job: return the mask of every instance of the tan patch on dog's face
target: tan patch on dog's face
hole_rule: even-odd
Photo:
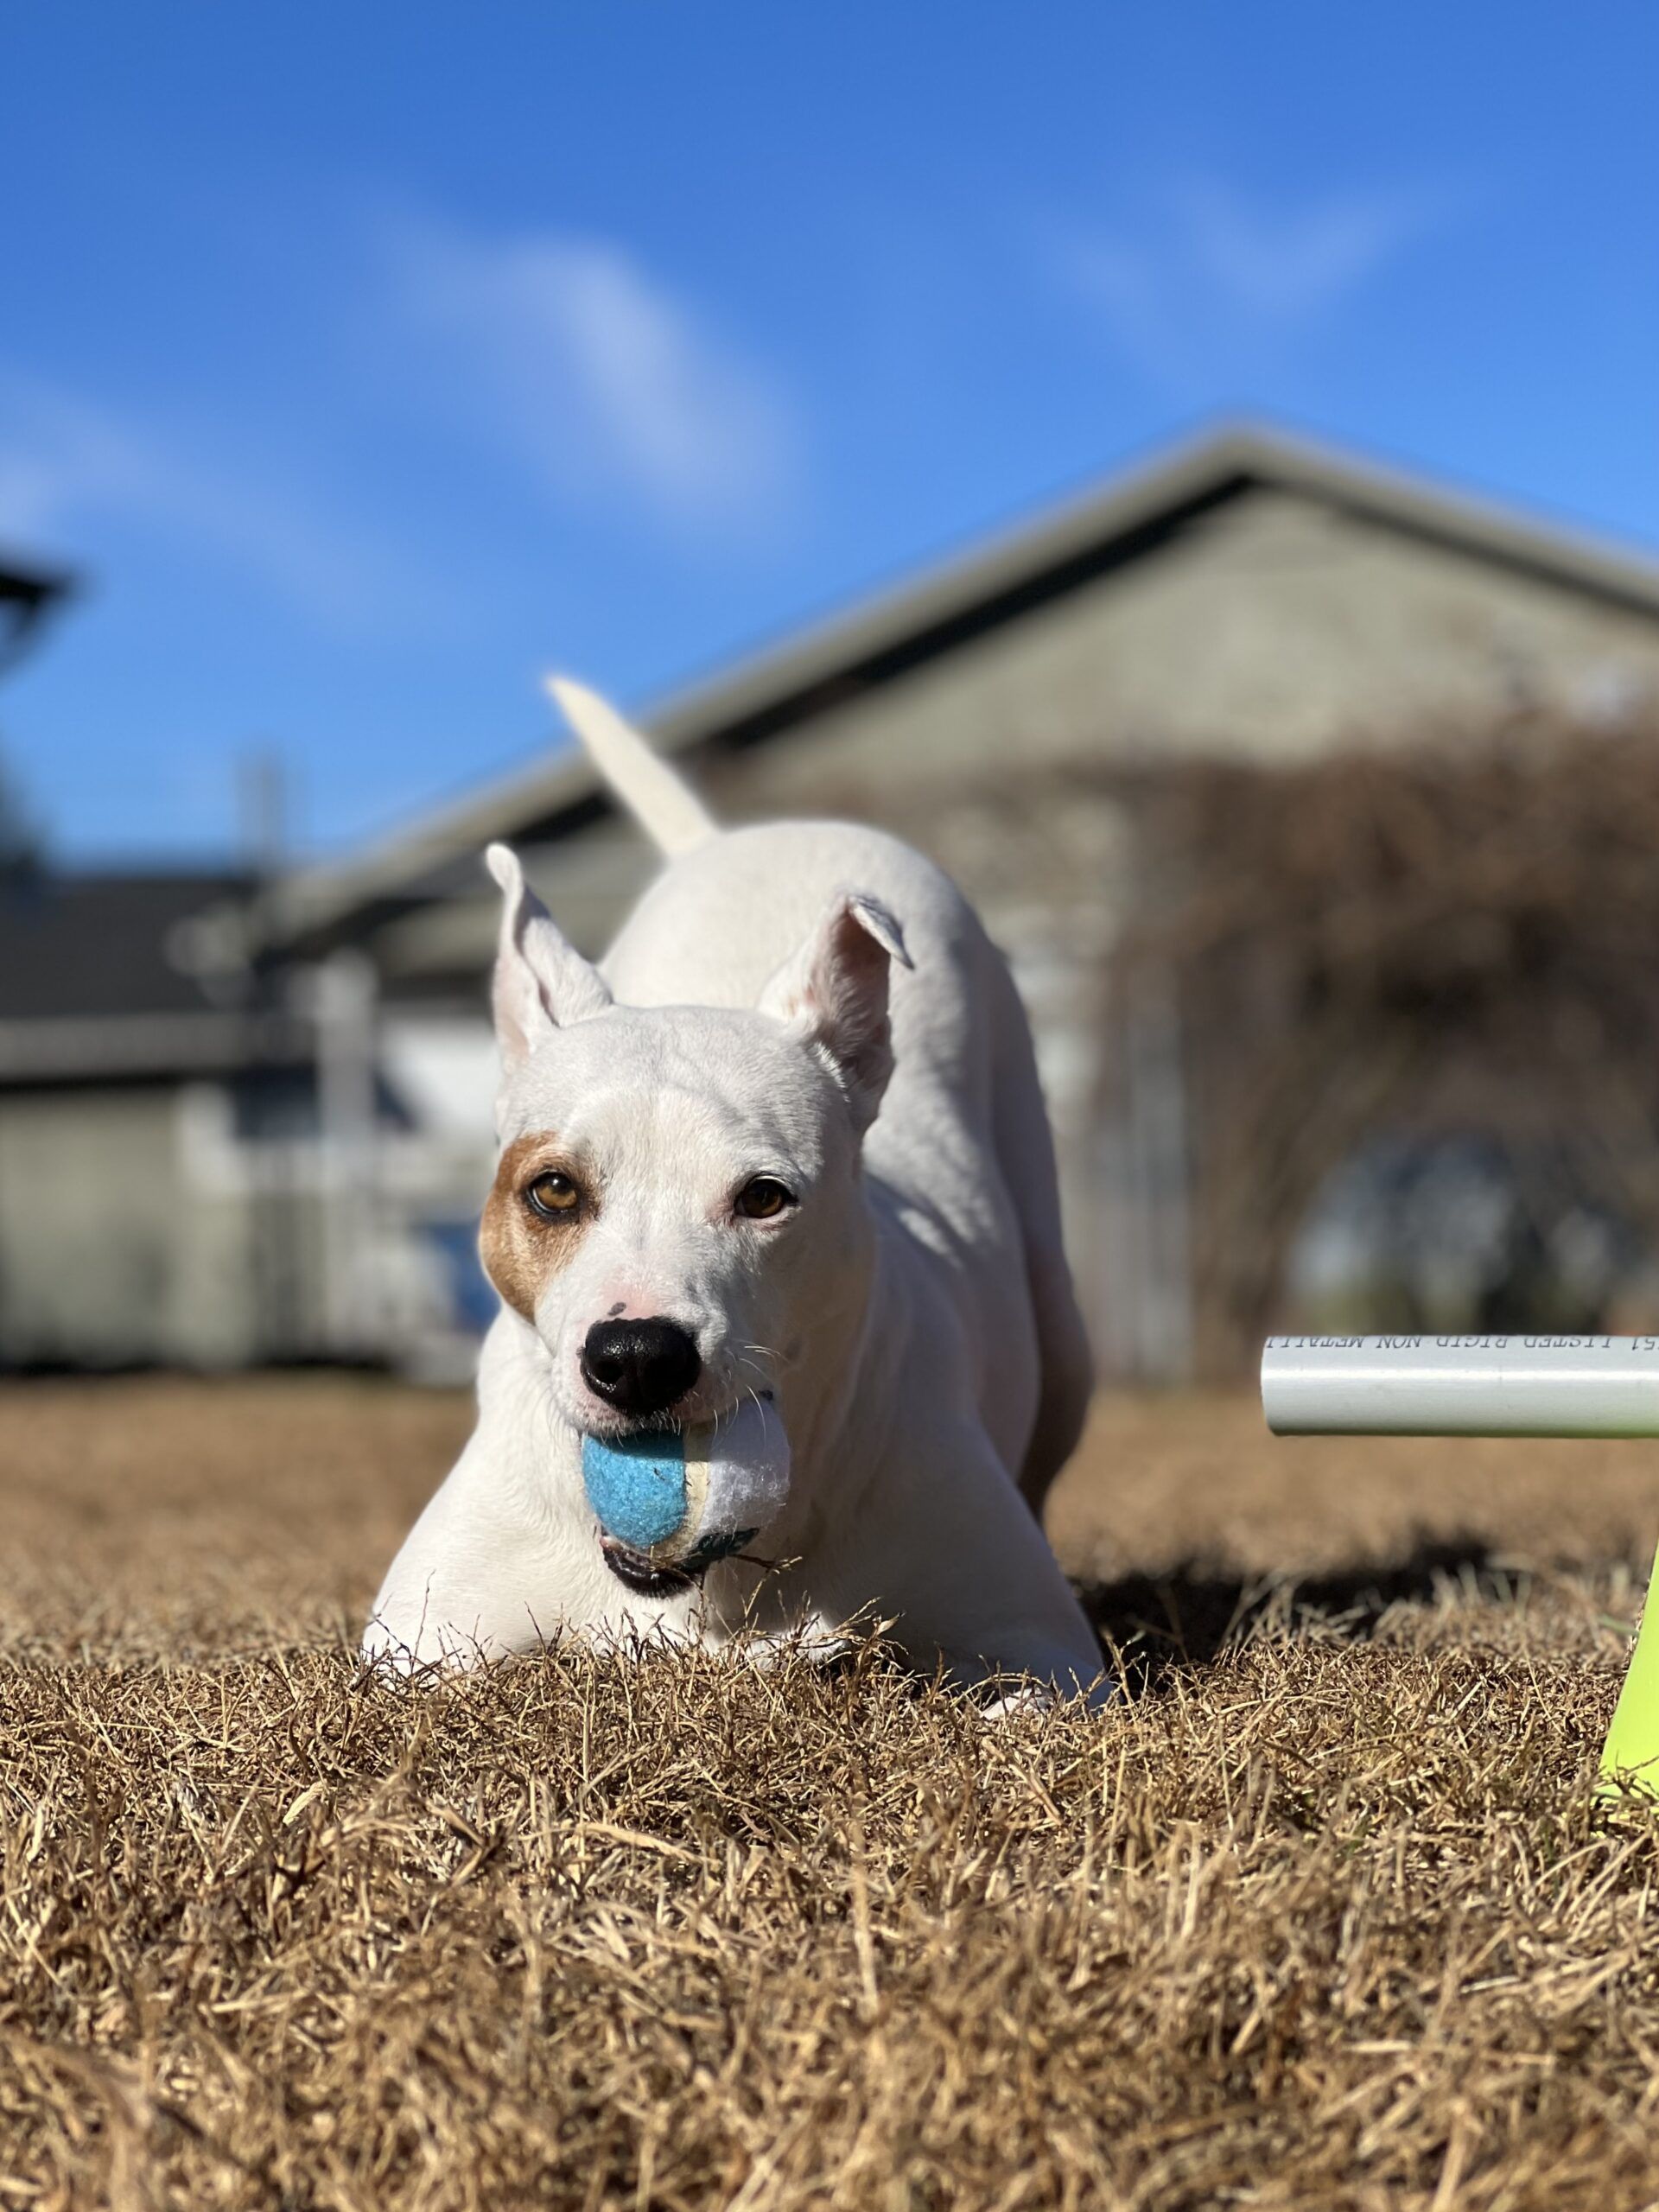
[[[481,1218],[479,1247],[484,1270],[505,1302],[526,1319],[531,1319],[548,1278],[570,1264],[596,1209],[591,1193],[563,1159],[556,1135],[542,1132],[517,1139],[505,1149]],[[571,1210],[548,1217],[537,1211],[527,1192],[538,1177],[553,1170],[569,1176],[576,1185],[581,1196]]]

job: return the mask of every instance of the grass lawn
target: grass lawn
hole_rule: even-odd
[[[352,1645],[379,1570],[467,1429],[466,1402],[351,1380],[16,1385],[0,1391],[0,2206],[810,2207],[912,2212],[950,2207],[1639,2207],[1659,2200],[1659,1815],[1593,1802],[1592,1774],[1659,1521],[1659,1453],[1637,1446],[1272,1443],[1244,1400],[1104,1401],[1050,1520],[1130,1686],[1104,1719],[1064,1712],[994,1724],[865,1650],[839,1673],[755,1675],[695,1655],[626,1667],[558,1652],[423,1696],[353,1689]]]

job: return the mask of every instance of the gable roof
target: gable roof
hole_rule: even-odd
[[[1255,489],[1286,490],[1420,540],[1659,620],[1659,563],[1278,431],[1246,425],[1224,427],[1173,448],[1061,505],[650,709],[640,718],[664,753],[741,750],[781,733],[1155,550],[1193,523]],[[569,834],[613,811],[609,796],[582,753],[567,744],[522,773],[498,782],[346,861],[298,872],[269,892],[254,925],[264,943],[326,942],[349,917],[397,910],[434,893],[474,889],[478,853],[493,838],[539,842]]]

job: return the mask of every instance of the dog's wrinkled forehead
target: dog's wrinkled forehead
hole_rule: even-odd
[[[836,1125],[835,1088],[811,1058],[768,1017],[744,1012],[696,1008],[614,1008],[551,1033],[505,1075],[498,1112],[503,1144],[544,1131],[556,1130],[565,1146],[601,1157],[627,1157],[668,1140],[722,1160],[760,1147],[809,1171],[818,1164]]]

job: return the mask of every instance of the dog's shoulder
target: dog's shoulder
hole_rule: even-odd
[[[803,943],[838,893],[861,892],[872,895],[897,918],[911,957],[932,989],[950,988],[951,973],[974,957],[983,934],[968,901],[942,868],[895,836],[856,823],[786,821],[723,831],[670,863],[640,899],[601,964],[618,997],[632,1003],[753,1004],[767,978]]]

